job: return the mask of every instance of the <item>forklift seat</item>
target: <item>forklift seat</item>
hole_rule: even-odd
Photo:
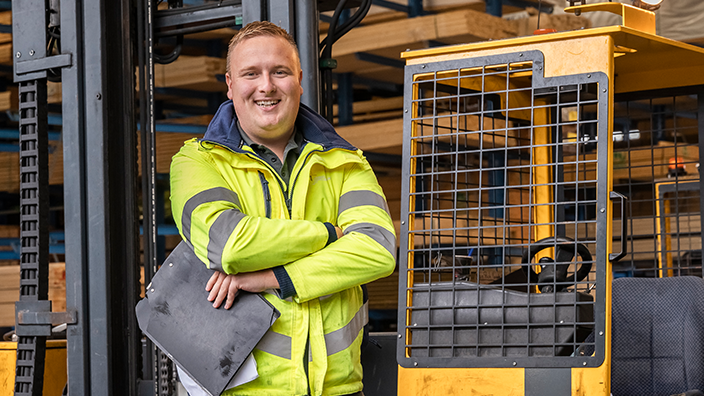
[[[612,358],[611,389],[614,396],[674,395],[689,391],[693,394],[700,394],[695,390],[704,390],[704,279],[696,277],[684,276],[667,278],[621,278],[613,281],[612,296]]]

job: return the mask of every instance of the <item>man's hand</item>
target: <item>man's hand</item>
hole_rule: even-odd
[[[344,234],[340,227],[336,226],[335,225],[336,236],[337,234],[337,239],[339,239],[344,236]]]
[[[228,275],[222,272],[215,271],[207,283],[206,288],[210,293],[207,299],[213,303],[213,308],[219,308],[223,301],[225,301],[225,309],[232,307],[235,298],[240,290],[256,293],[273,288],[279,288],[278,282],[272,270],[271,269],[234,275]]]

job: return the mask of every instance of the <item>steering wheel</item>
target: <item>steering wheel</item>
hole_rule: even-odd
[[[576,280],[581,281],[588,276],[592,266],[592,255],[586,246],[567,237],[547,237],[532,244],[530,248],[525,250],[522,257],[523,264],[522,269],[531,283],[541,285],[540,292],[548,292],[561,291],[570,285],[556,285],[557,290],[553,290],[552,282],[563,283],[572,283]],[[530,264],[534,257],[541,251],[550,248],[555,248],[555,260],[547,257],[541,258],[537,264],[542,266],[543,269],[540,274],[536,273],[533,268],[536,263]],[[578,255],[582,258],[582,263],[574,274],[567,276],[567,272],[571,262],[575,255],[575,246]],[[555,265],[545,265],[554,262],[562,263]]]

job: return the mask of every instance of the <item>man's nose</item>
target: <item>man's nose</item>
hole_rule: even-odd
[[[264,73],[260,81],[260,91],[264,92],[265,93],[271,93],[276,91],[276,87],[273,80],[272,76],[267,73]]]

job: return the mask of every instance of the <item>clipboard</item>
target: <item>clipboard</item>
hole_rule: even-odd
[[[139,302],[135,309],[140,329],[151,340],[205,390],[212,395],[220,395],[246,359],[280,314],[265,298],[258,294],[240,292],[229,310],[213,308],[212,303],[206,300],[209,293],[204,288],[212,273],[195,255],[189,245],[182,241],[172,252],[158,271],[145,291],[146,297]]]

